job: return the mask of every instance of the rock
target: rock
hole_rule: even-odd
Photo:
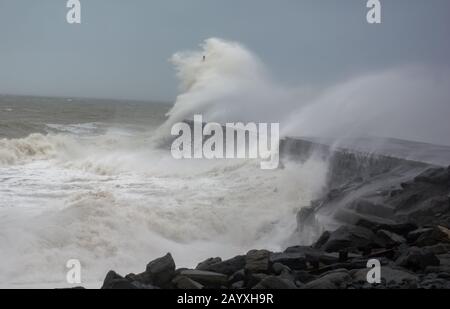
[[[365,258],[357,258],[359,259],[354,259],[350,261],[346,262],[339,263],[327,265],[318,269],[310,271],[310,273],[317,275],[322,275],[329,272],[334,271],[341,269],[351,270],[356,269],[365,268],[367,264],[367,259]]]
[[[181,289],[189,289],[193,290],[198,289],[203,289],[204,287],[203,285],[187,277],[183,276],[179,276],[172,280],[176,288]]]
[[[270,252],[266,250],[252,250],[247,253],[247,254],[245,258],[245,270],[252,273],[267,273],[269,269],[269,262]]]
[[[316,279],[316,276],[315,276],[309,272],[305,271],[295,271],[294,274],[295,281],[297,281],[303,283],[307,283]]]
[[[385,257],[391,259],[394,257],[395,257],[396,253],[397,253],[395,249],[379,249],[381,250],[376,250],[371,252],[368,256],[366,257],[370,259],[375,258]]]
[[[377,243],[378,241],[376,235],[370,230],[366,228],[355,226],[342,226],[337,230],[331,233],[330,237],[326,242],[321,248],[327,252],[338,252],[342,250],[358,249],[363,250],[379,246]]]
[[[241,269],[229,277],[228,282],[230,284],[232,284],[239,281],[245,281],[246,279],[246,277],[245,270]]]
[[[322,247],[329,239],[331,235],[332,234],[328,231],[325,231],[319,238],[315,244],[314,243],[313,247],[318,249]]]
[[[450,244],[436,244],[438,245],[423,247],[426,249],[430,251],[436,255],[443,254],[450,252]]]
[[[297,289],[297,287],[294,282],[288,280],[280,277],[274,276],[268,276],[260,282],[255,286],[254,285],[254,289]]]
[[[391,286],[395,286],[396,285],[400,287],[411,284],[417,283],[418,277],[412,273],[402,269],[398,269],[387,266],[381,266],[381,281]],[[369,269],[365,269],[355,270],[351,272],[352,277],[354,282],[363,283],[367,283],[367,276]]]
[[[246,260],[246,256],[237,256],[225,261],[223,261],[219,258],[207,260],[204,262],[198,265],[196,269],[201,270],[209,271],[224,274],[230,276],[239,270],[245,267]]]
[[[215,257],[217,258],[209,258],[204,261],[199,263],[196,268],[198,270],[208,270],[209,266],[222,262],[222,259],[219,257]]]
[[[240,281],[236,282],[231,285],[231,289],[244,289],[245,287],[245,282],[243,281]]]
[[[275,253],[270,255],[270,259],[269,260],[271,264],[274,264],[279,263],[289,267],[290,269],[297,270],[302,270],[306,269],[307,265],[306,264],[306,258],[304,254],[300,253]]]
[[[249,274],[247,277],[246,284],[247,288],[252,288],[263,280],[269,276],[270,275],[259,273],[249,273]]]
[[[433,232],[433,228],[421,228],[412,231],[407,234],[407,241],[410,243],[415,243],[419,237],[423,234],[429,233]]]
[[[367,199],[363,198],[360,198],[355,200],[350,204],[349,208],[355,211],[360,214],[362,214],[374,216],[384,218],[388,218],[394,215],[394,209],[388,206],[381,204],[377,204]]]
[[[450,230],[444,227],[440,226],[431,229],[426,232],[422,233],[415,242],[415,246],[416,245],[420,247],[438,245],[436,244],[445,243],[450,244]]]
[[[444,168],[433,168],[427,170],[418,176],[414,178],[415,183],[416,182],[420,182],[438,185],[444,185],[448,183],[450,179],[448,170]]]
[[[206,271],[198,270],[184,270],[180,272],[180,276],[186,277],[203,285],[207,288],[219,288],[227,285],[228,280],[227,276],[223,274]]]
[[[137,286],[132,284],[131,282],[119,275],[113,271],[109,271],[105,278],[103,285],[101,289],[137,289]]]
[[[279,263],[274,263],[272,266],[272,270],[274,274],[279,275],[289,273],[287,274],[291,273],[291,269],[287,266],[283,264]]]
[[[171,282],[175,275],[175,263],[170,253],[168,253],[163,257],[156,259],[148,264],[146,268],[146,272],[145,273],[148,279],[150,284],[155,285],[159,287],[165,287]]]
[[[433,279],[428,279],[421,282],[420,283],[420,287],[423,289],[450,289],[450,283],[448,280],[437,278]]]
[[[347,285],[352,279],[348,271],[344,269],[339,269],[324,274],[319,278],[309,282],[303,287],[306,289],[342,289],[347,287]]]
[[[387,219],[375,218],[369,218],[359,218],[355,225],[363,227],[369,229],[375,233],[380,230],[384,230],[401,235],[407,235],[408,233],[417,229],[416,225],[412,223],[398,223]]]
[[[377,236],[385,242],[387,247],[393,247],[402,243],[406,243],[406,239],[404,237],[394,233],[390,232],[386,230],[380,230],[377,232]]]
[[[415,247],[411,247],[404,251],[396,261],[395,260],[396,265],[415,271],[424,270],[429,266],[439,266],[440,262],[438,258],[430,251],[422,248]]]
[[[417,222],[422,225],[426,224],[430,224],[439,222],[442,215],[450,213],[450,204],[446,196],[435,196],[423,202],[420,206],[415,209],[408,214],[408,219],[411,221]]]

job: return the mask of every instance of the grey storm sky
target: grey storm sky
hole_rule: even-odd
[[[178,84],[168,57],[177,51],[196,48],[205,38],[216,37],[241,42],[261,58],[277,80],[294,85],[308,84],[325,85],[369,71],[407,64],[424,64],[441,68],[449,66],[450,44],[450,0],[382,0],[382,25],[369,25],[366,21],[366,0],[163,0],[159,1],[139,0],[82,0],[82,25],[69,25],[66,21],[66,0],[0,0],[0,93],[54,96],[73,96],[174,101]]]

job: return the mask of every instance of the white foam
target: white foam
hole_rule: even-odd
[[[313,160],[303,165],[287,164],[286,169],[274,171],[261,171],[257,161],[177,161],[172,158],[169,151],[152,148],[148,134],[130,136],[105,133],[97,136],[49,135],[34,135],[25,139],[1,141],[16,157],[0,168],[0,261],[0,286],[37,287],[65,286],[65,262],[70,259],[79,259],[83,266],[83,284],[98,287],[109,268],[123,273],[140,272],[150,260],[171,251],[179,266],[194,267],[200,260],[213,256],[230,257],[256,247],[276,250],[283,247],[296,224],[295,213],[300,207],[305,206],[320,188],[326,173],[325,164]]]

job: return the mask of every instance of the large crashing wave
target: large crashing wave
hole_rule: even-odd
[[[163,133],[167,134],[170,130],[170,126],[177,122],[187,119],[192,119],[194,114],[201,113],[205,121],[232,122],[242,121],[273,122],[280,122],[283,111],[279,105],[287,106],[290,95],[290,91],[279,86],[270,78],[264,65],[257,56],[239,43],[231,42],[216,38],[212,38],[205,41],[201,46],[201,50],[176,53],[171,59],[180,82],[180,92],[173,107],[167,114],[168,119],[162,127]]]
[[[180,82],[180,92],[173,107],[168,114],[168,119],[161,129],[161,133],[167,135],[175,122],[193,118],[194,114],[201,113],[205,121],[234,122],[238,121],[279,122],[284,136],[301,136],[330,137],[338,142],[342,137],[351,138],[373,136],[406,139],[450,145],[448,134],[450,127],[446,118],[450,111],[450,74],[445,68],[440,69],[414,64],[366,73],[326,87],[322,85],[310,86],[283,86],[271,77],[262,61],[253,53],[241,44],[216,38],[212,38],[205,41],[197,51],[192,51],[176,53],[171,59]]]

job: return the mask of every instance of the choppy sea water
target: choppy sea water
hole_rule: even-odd
[[[114,269],[122,273],[140,272],[150,260],[171,251],[178,266],[195,267],[197,262],[212,256],[230,257],[254,248],[279,250],[288,245],[296,224],[295,214],[300,208],[308,205],[322,187],[326,174],[326,164],[312,159],[303,164],[287,163],[284,169],[269,171],[259,169],[259,162],[249,160],[205,161],[178,161],[171,158],[170,151],[156,146],[154,140],[155,129],[164,122],[169,105],[144,103],[34,98],[1,97],[0,104],[0,287],[66,287],[66,262],[70,259],[79,259],[82,265],[82,285],[98,287],[109,269]]]

